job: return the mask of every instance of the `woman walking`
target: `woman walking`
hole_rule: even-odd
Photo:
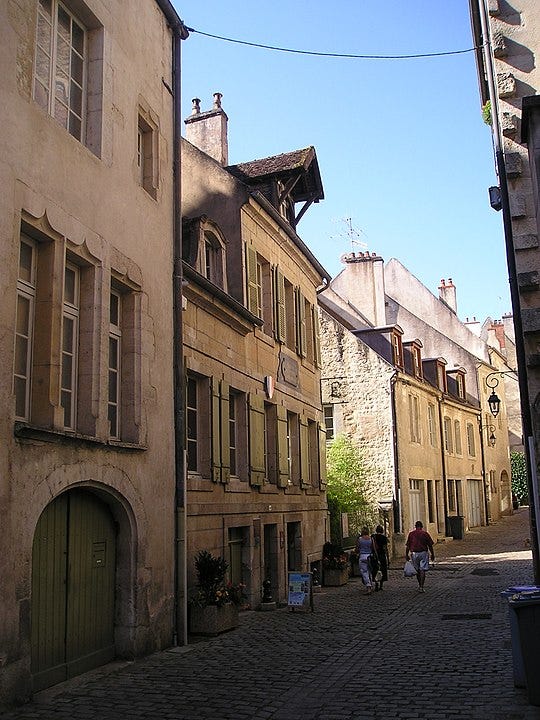
[[[367,594],[371,594],[373,587],[373,582],[370,569],[369,559],[374,550],[373,542],[367,527],[363,527],[360,534],[357,539],[356,549],[359,556],[359,569],[362,581],[362,583],[367,587]]]

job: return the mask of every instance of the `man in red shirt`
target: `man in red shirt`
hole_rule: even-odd
[[[406,560],[411,560],[416,570],[419,587],[419,592],[424,592],[425,575],[429,568],[429,561],[428,552],[433,562],[435,558],[433,547],[434,543],[429,533],[423,530],[423,524],[420,520],[415,523],[415,530],[409,533],[406,543]]]

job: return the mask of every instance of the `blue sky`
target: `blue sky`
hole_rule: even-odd
[[[326,199],[308,209],[297,231],[332,277],[341,270],[341,254],[365,249],[349,240],[347,217],[351,219],[355,239],[387,260],[395,256],[436,295],[441,278],[452,278],[456,286],[459,318],[497,319],[511,310],[501,216],[489,207],[488,186],[496,184],[490,130],[482,121],[473,53],[421,59],[393,60],[344,59],[291,54],[239,45],[193,33],[182,45],[183,115],[191,113],[191,98],[200,97],[202,111],[211,109],[213,92],[223,93],[222,105],[229,118],[229,162],[233,164],[314,145],[316,150]],[[204,32],[255,43],[319,52],[386,55],[432,53],[472,48],[467,1],[399,0],[336,0],[332,5],[318,0],[275,0],[270,3],[246,3],[239,0],[174,0],[177,11],[188,27]]]

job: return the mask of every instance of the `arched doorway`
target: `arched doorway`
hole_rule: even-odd
[[[31,635],[31,667],[35,690],[45,688],[110,661],[115,656],[114,633],[116,546],[116,526],[108,506],[93,493],[82,489],[74,489],[60,495],[45,508],[38,521],[34,537],[32,556]]]

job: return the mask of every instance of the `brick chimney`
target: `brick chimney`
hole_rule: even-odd
[[[457,313],[457,308],[456,289],[452,281],[452,278],[447,279],[449,280],[442,279],[439,288],[439,299],[445,303],[454,313]]]
[[[201,100],[195,97],[192,101],[193,106],[191,115],[184,120],[186,127],[186,139],[202,151],[214,159],[223,166],[228,166],[228,145],[227,132],[228,118],[221,106],[222,93],[214,93],[213,108],[201,113],[200,104]]]

